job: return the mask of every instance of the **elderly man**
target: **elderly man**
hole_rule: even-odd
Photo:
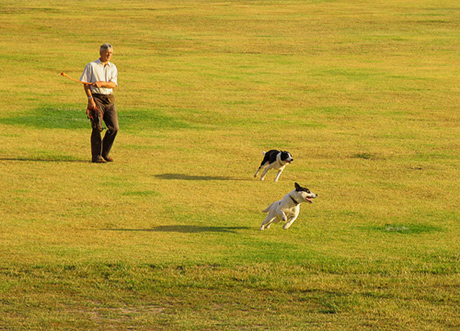
[[[80,79],[83,82],[89,82],[93,85],[84,85],[85,92],[88,99],[88,107],[92,124],[91,143],[92,163],[99,163],[114,162],[113,158],[109,156],[113,143],[119,129],[118,118],[114,102],[113,90],[117,85],[117,77],[118,73],[117,68],[114,64],[110,62],[113,54],[113,49],[112,45],[105,43],[100,48],[100,58],[87,64]],[[103,139],[101,136],[102,126],[101,120],[104,121],[107,127],[107,131]]]

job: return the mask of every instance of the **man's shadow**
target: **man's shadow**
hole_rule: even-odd
[[[26,157],[22,158],[22,157],[17,158],[13,158],[3,157],[4,158],[0,158],[0,161],[11,161],[32,162],[61,162],[82,163],[89,163],[92,161],[86,160],[73,159],[59,158],[36,158]]]

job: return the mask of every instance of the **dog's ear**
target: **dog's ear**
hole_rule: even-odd
[[[302,190],[301,189],[301,187],[296,181],[295,185],[295,189],[298,191]]]

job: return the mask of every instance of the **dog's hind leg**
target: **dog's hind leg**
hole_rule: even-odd
[[[260,179],[262,182],[265,178],[265,176],[268,171],[270,168],[267,166],[261,176]]]
[[[263,166],[260,166],[254,175],[254,177],[258,177],[257,176]]]
[[[262,223],[260,229],[262,231],[266,228],[268,229],[275,218],[275,217],[269,214],[269,216],[268,214],[266,218]]]
[[[258,177],[257,176],[260,171],[264,166],[268,165],[269,162],[264,160],[263,160],[261,164],[260,165],[260,166],[254,175],[254,177]]]

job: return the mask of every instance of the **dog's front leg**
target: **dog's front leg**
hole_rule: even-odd
[[[299,215],[300,210],[299,206],[296,206],[293,212],[293,216],[292,217],[283,227],[283,229],[287,229],[292,225]]]
[[[284,169],[280,169],[277,174],[276,178],[275,178],[274,182],[278,182],[278,180],[280,176]]]
[[[284,228],[285,230],[289,228],[294,222],[297,218],[297,216],[294,216],[292,219],[283,226],[283,230]]]
[[[286,215],[283,210],[279,209],[278,213],[282,221],[284,221],[284,222],[288,220],[288,219]]]

